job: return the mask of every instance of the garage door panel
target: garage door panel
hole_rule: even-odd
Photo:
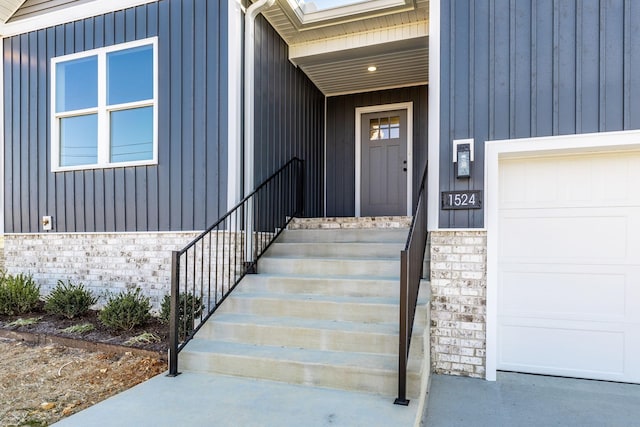
[[[599,206],[620,203],[626,205],[639,205],[640,197],[636,184],[640,178],[640,155],[636,152],[591,155],[531,158],[521,159],[511,159],[501,161],[499,176],[499,198],[501,207],[506,208],[513,206],[521,208],[533,208],[563,206]]]
[[[576,271],[571,272],[545,271],[521,271],[507,271],[502,273],[499,298],[500,298],[503,315],[519,315],[525,317],[549,317],[567,319],[579,319],[588,318],[600,321],[619,321],[624,319],[626,300],[626,276],[622,274],[592,274]],[[593,295],[600,295],[595,299]]]
[[[503,325],[499,331],[502,339],[518,343],[518,345],[503,346],[499,356],[501,368],[507,370],[520,370],[533,373],[542,373],[571,376],[585,376],[585,372],[593,378],[622,378],[625,370],[625,334],[620,331],[598,330],[593,328],[584,330],[538,326],[519,326]]]
[[[501,222],[500,255],[504,258],[518,257],[539,259],[543,257],[551,261],[564,260],[575,258],[582,260],[586,258],[623,258],[627,256],[628,222],[627,216],[603,215],[571,216],[548,215],[541,217],[535,217],[531,215],[516,217],[502,217]]]

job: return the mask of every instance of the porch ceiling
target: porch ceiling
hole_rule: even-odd
[[[278,0],[277,4],[263,14],[289,46],[289,59],[303,70],[326,96],[422,84],[428,83],[428,0],[408,1],[406,7],[349,16],[309,26],[300,22],[292,12],[288,0]],[[369,66],[378,67],[375,72],[367,71]]]

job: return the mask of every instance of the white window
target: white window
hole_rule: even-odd
[[[151,38],[54,58],[51,60],[52,80],[51,108],[52,112],[52,170],[57,171],[153,164],[157,164],[157,38]]]

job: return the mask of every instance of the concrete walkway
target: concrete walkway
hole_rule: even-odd
[[[521,426],[610,426],[615,427],[640,426],[640,385],[605,382],[509,373],[498,373],[498,378],[496,382],[452,376],[432,375],[431,384],[423,425],[434,427],[472,426],[476,427],[489,426],[493,427],[502,426],[516,427]]]
[[[56,423],[56,427],[125,426],[181,427],[186,426],[223,426],[243,427],[260,426],[271,427],[302,426],[309,427],[316,426],[375,427],[412,426],[416,423],[418,399],[407,407],[393,405],[393,398],[369,394],[285,384],[281,383],[210,374],[192,373],[186,372],[175,378],[169,378],[161,375]]]

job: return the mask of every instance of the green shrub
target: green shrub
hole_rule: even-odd
[[[194,320],[199,317],[200,317],[204,309],[204,305],[202,303],[202,299],[191,294],[180,294],[179,301],[179,335],[182,337],[190,333],[194,328]],[[160,320],[164,323],[169,323],[170,319],[170,295],[165,295],[161,305]]]
[[[131,289],[114,296],[109,296],[106,304],[99,314],[99,318],[102,324],[112,330],[122,330],[126,331],[131,330],[137,326],[145,324],[149,320],[151,306],[149,298],[142,295],[140,288],[135,288],[133,291]]]
[[[46,298],[44,308],[48,313],[62,315],[70,319],[79,316],[83,315],[88,312],[89,308],[97,302],[97,298],[93,296],[90,290],[86,289],[82,284],[74,285],[69,280],[66,284],[60,279],[56,286]]]
[[[0,278],[0,314],[9,315],[17,315],[30,312],[38,306],[40,299],[40,290],[38,285],[36,285],[31,276],[27,275],[19,274],[15,276],[3,274]]]

